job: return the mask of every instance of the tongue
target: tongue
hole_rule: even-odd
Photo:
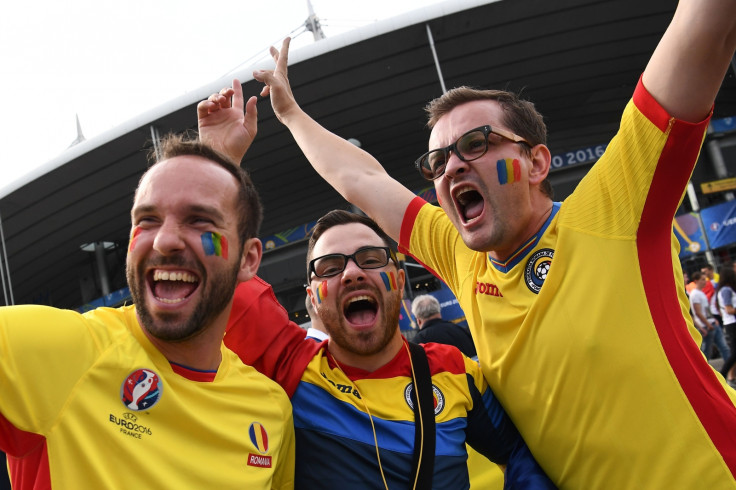
[[[196,283],[185,282],[181,281],[157,281],[154,285],[154,295],[159,298],[174,300],[177,299],[183,299],[193,292],[196,287]]]
[[[471,202],[467,204],[464,208],[464,214],[467,221],[471,220],[478,217],[482,213],[483,209],[483,201],[479,199]]]
[[[360,309],[356,310],[351,310],[346,313],[346,318],[351,324],[358,325],[368,325],[373,323],[376,316],[376,312],[372,310],[368,309]]]

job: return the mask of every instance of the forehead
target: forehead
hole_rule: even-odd
[[[158,163],[149,169],[142,179],[135,195],[134,207],[145,206],[171,206],[184,203],[191,205],[219,205],[234,204],[238,193],[238,186],[234,176],[217,164],[202,157],[194,156],[179,156]]]
[[[506,129],[504,112],[500,105],[495,100],[480,100],[465,103],[457,106],[438,120],[431,132],[429,143],[430,148],[444,147],[452,143],[469,130],[485,125],[489,125]]]
[[[335,226],[324,232],[316,242],[311,255],[316,258],[326,254],[339,253],[350,255],[360,248],[367,246],[386,246],[383,241],[371,228],[359,223],[351,223],[347,224]]]

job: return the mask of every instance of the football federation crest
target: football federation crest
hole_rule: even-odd
[[[253,466],[265,468],[272,468],[272,457],[267,455],[266,454],[269,448],[269,438],[266,430],[261,423],[254,422],[250,425],[248,433],[251,443],[254,445],[260,454],[249,453],[247,463],[249,466]]]
[[[530,256],[526,264],[524,273],[524,277],[526,285],[533,293],[538,294],[548,275],[554,253],[553,249],[540,249]]]
[[[268,435],[265,429],[261,424],[257,422],[253,422],[249,428],[249,435],[250,439],[253,444],[261,454],[267,454],[269,445],[268,440]]]
[[[434,412],[435,416],[439,415],[443,410],[445,406],[445,399],[444,395],[440,389],[436,385],[432,384],[434,407]],[[407,404],[414,411],[414,406],[412,398],[412,393],[414,389],[413,383],[410,382],[404,389],[404,397]]]
[[[162,386],[159,376],[153,371],[146,369],[139,369],[129,374],[121,386],[121,400],[126,407],[135,411],[139,411],[148,409],[155,405],[160,399],[162,390]]]

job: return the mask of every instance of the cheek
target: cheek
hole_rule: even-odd
[[[141,232],[141,228],[139,226],[135,226],[131,231],[130,239],[129,241],[128,254],[129,254],[133,251],[136,245],[136,243]]]
[[[225,236],[215,232],[206,232],[201,234],[201,241],[204,253],[208,256],[216,256],[221,257],[226,260],[228,259],[228,242]]]
[[[398,284],[396,278],[396,274],[392,271],[390,272],[381,272],[380,275],[385,287],[388,292],[394,291],[398,289]]]
[[[328,285],[327,281],[322,281],[318,287],[317,288],[315,293],[317,298],[318,304],[321,304],[323,300],[327,299],[328,291]]]
[[[502,185],[518,182],[521,180],[521,167],[519,159],[505,158],[507,159],[501,159],[497,161],[496,165],[499,182]]]

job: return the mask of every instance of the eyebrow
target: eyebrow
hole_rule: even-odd
[[[200,205],[190,205],[185,208],[187,214],[198,214],[212,217],[215,221],[224,222],[224,216],[219,209],[212,206]],[[154,205],[141,205],[132,207],[132,215],[135,216],[142,214],[155,213],[158,208]]]

